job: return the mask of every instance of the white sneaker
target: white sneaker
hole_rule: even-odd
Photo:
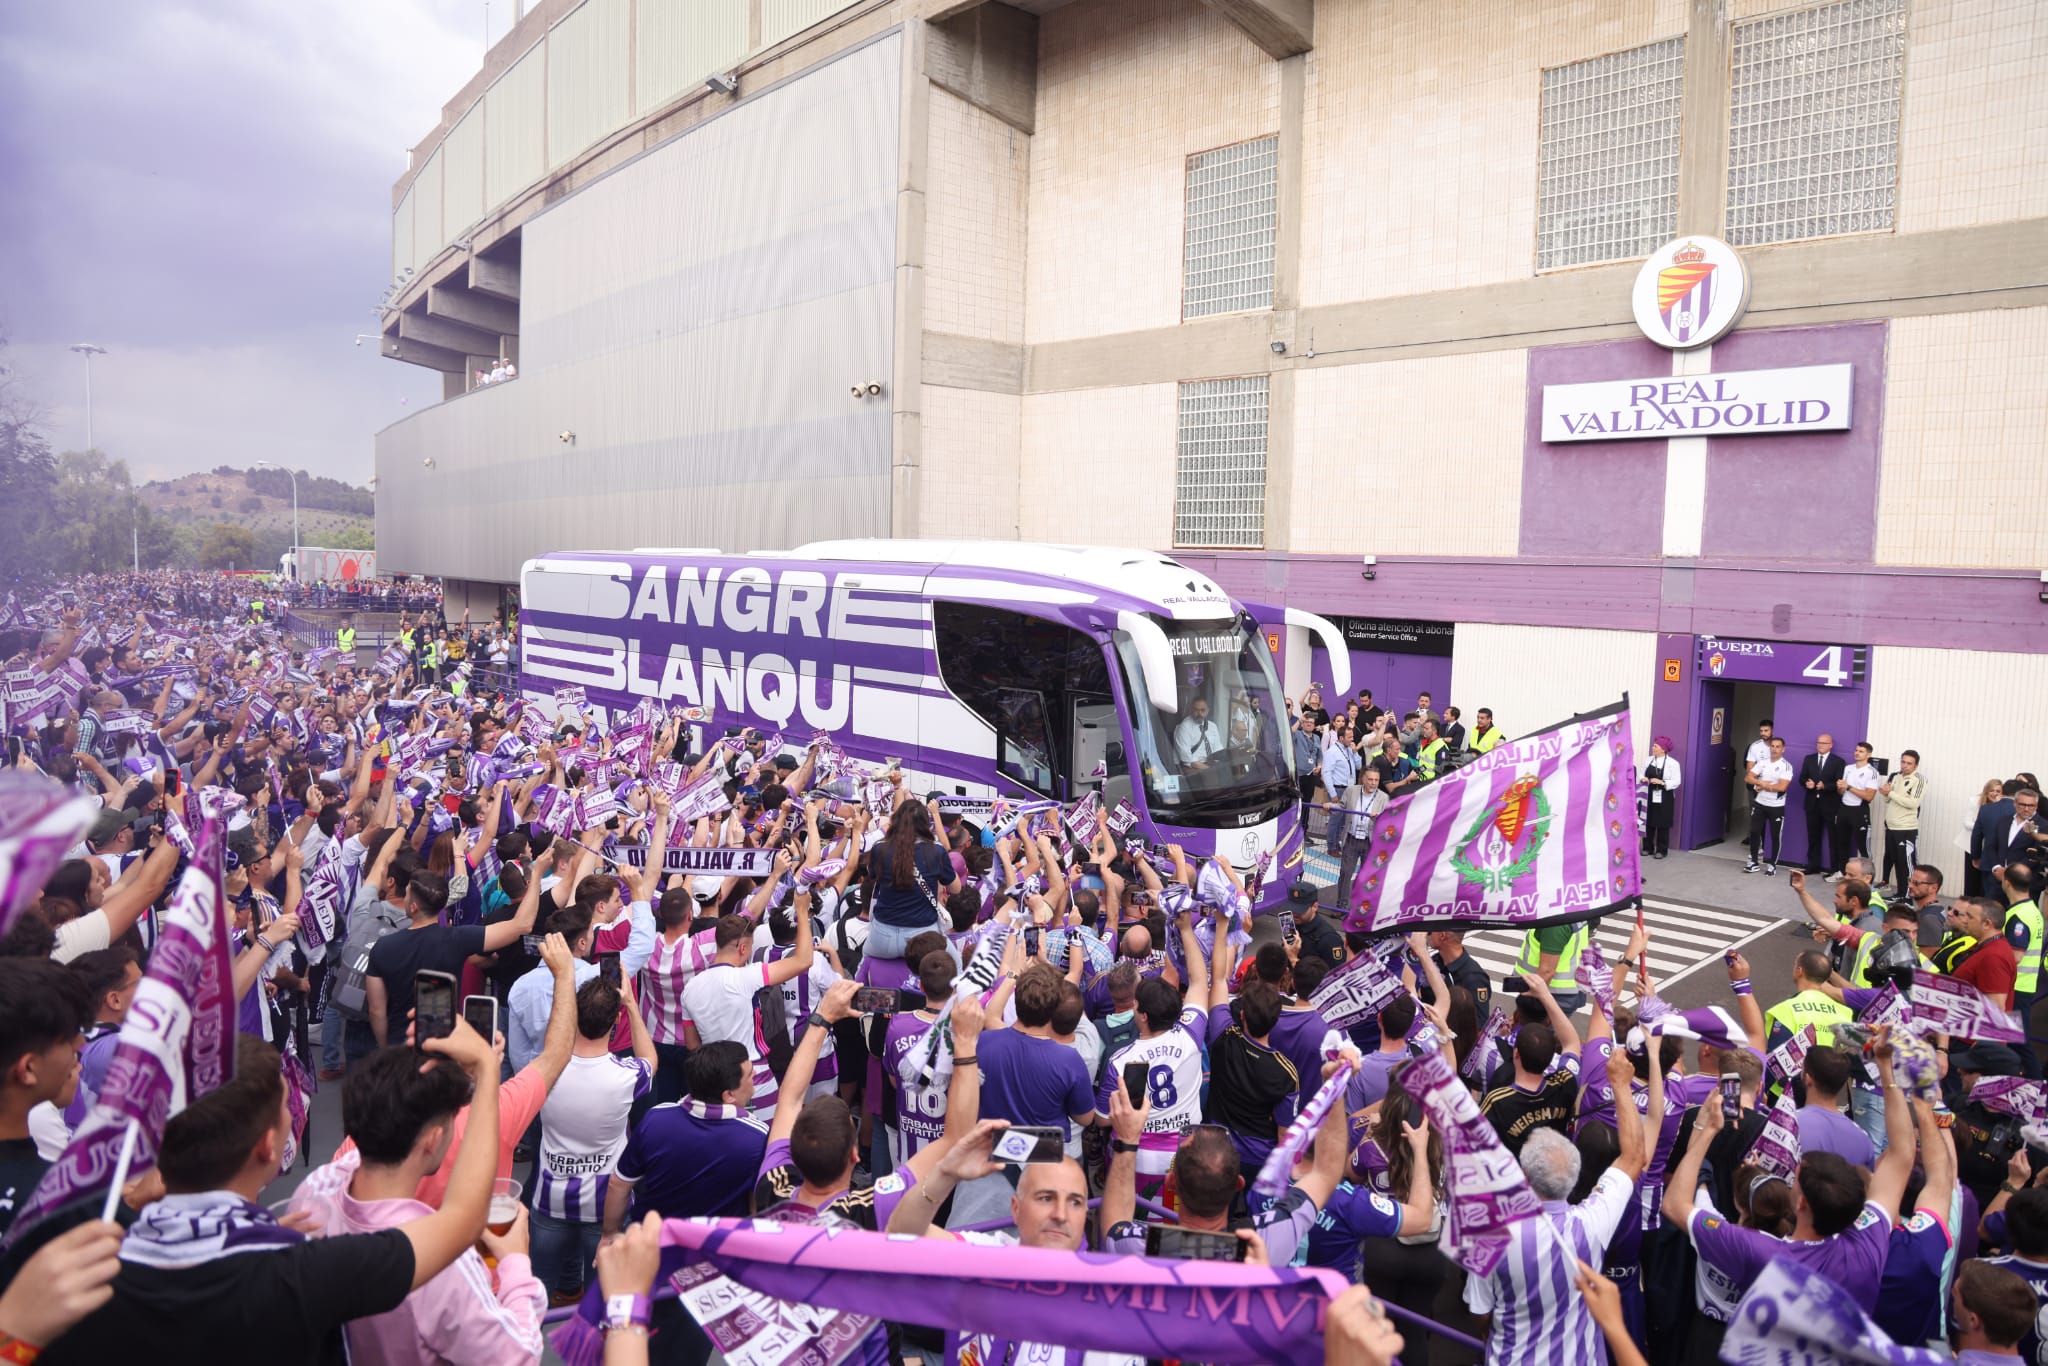
[[[1766,875],[1775,877],[1778,871],[1778,866],[1774,863],[1767,863],[1764,868]]]
[[[1743,866],[1741,871],[1745,873],[1755,873],[1760,871],[1760,865],[1754,861],[1750,861]]]
[[[1845,875],[1840,872],[1835,872],[1827,875],[1825,879],[1826,883],[1831,885],[1841,883],[1844,879]]]

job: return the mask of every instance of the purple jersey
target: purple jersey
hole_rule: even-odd
[[[1740,1292],[1745,1292],[1763,1267],[1773,1260],[1791,1261],[1822,1274],[1849,1291],[1865,1314],[1875,1311],[1890,1241],[1891,1221],[1880,1206],[1867,1202],[1851,1226],[1842,1232],[1816,1241],[1794,1241],[1731,1224],[1711,1211],[1694,1209],[1686,1226],[1701,1259],[1726,1275]]]

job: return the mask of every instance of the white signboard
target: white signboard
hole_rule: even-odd
[[[1541,436],[1547,443],[1845,430],[1849,427],[1853,368],[1849,363],[1819,366],[1662,377],[1544,386]]]

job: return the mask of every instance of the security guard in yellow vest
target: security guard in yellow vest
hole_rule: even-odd
[[[400,627],[395,642],[402,647],[408,657],[414,657],[416,640],[414,629],[402,617]]]
[[[1827,956],[1817,951],[1807,951],[1797,956],[1793,968],[1794,995],[1768,1009],[1764,1016],[1767,1029],[1780,1028],[1794,1035],[1810,1024],[1815,1027],[1817,1044],[1824,1046],[1833,1046],[1835,1026],[1854,1021],[1854,1013],[1847,1006],[1827,995],[1822,989],[1830,974]]]
[[[1794,869],[1788,881],[1817,931],[1815,937],[1828,944],[1828,954],[1831,970],[1852,978],[1850,964],[1860,940],[1856,934],[1844,933],[1845,928],[1856,927],[1861,920],[1861,930],[1869,930],[1869,884],[1857,879],[1845,879],[1834,887],[1832,913],[1807,890],[1806,874]],[[1857,986],[1869,985],[1862,981],[1854,981]]]
[[[336,638],[338,647],[343,653],[352,657],[356,647],[356,629],[351,622],[346,622],[337,629]]]
[[[1862,931],[1852,946],[1842,974],[1853,987],[1866,988],[1876,985],[1870,975],[1872,961],[1883,944],[1885,935],[1903,929],[1909,936],[1917,934],[1918,914],[1910,907],[1902,906],[1885,911],[1882,930],[1877,932]],[[1916,953],[1919,964],[1931,971],[1937,970],[1926,953]]]
[[[440,662],[439,644],[430,635],[423,646],[420,657],[423,677],[430,681],[437,681],[437,672]]]
[[[1584,1005],[1584,994],[1576,980],[1576,967],[1590,940],[1590,927],[1585,921],[1574,924],[1543,927],[1531,930],[1526,934],[1516,961],[1516,974],[1526,980],[1543,979],[1559,1005],[1568,1015]]]
[[[1505,739],[1503,732],[1494,722],[1490,708],[1480,708],[1476,715],[1469,746],[1474,754],[1485,754]]]
[[[2014,991],[2016,1002],[2027,1003],[2040,994],[2044,941],[2044,919],[2035,899],[2032,871],[2026,864],[2012,863],[2001,870],[2000,878],[2007,903],[2003,924],[2007,939],[2013,946],[2018,968]]]
[[[1418,770],[1425,781],[1434,779],[1442,769],[1447,756],[1448,745],[1440,736],[1437,722],[1433,720],[1424,720],[1420,734],[1421,744],[1415,761]]]

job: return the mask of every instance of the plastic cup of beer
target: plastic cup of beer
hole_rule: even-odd
[[[487,1227],[492,1235],[501,1237],[508,1233],[516,1221],[521,1202],[522,1186],[516,1179],[502,1178],[494,1180],[487,1215]],[[479,1248],[488,1267],[495,1270],[497,1262],[488,1250]]]

